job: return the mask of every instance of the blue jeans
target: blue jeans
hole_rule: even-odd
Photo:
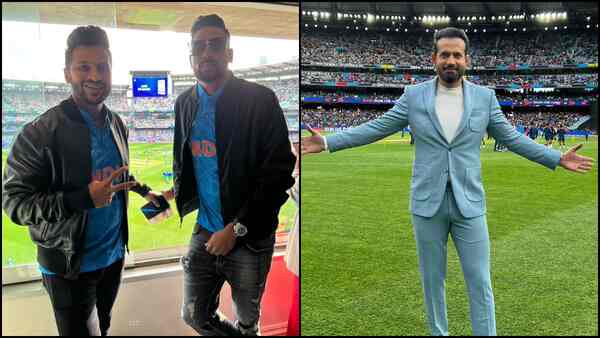
[[[461,263],[469,297],[471,322],[474,336],[496,336],[495,308],[490,273],[490,245],[486,219],[485,215],[468,219],[463,217],[458,209],[453,194],[448,185],[443,201],[435,216],[428,218],[412,214],[413,224],[417,247],[421,280],[424,292],[428,322],[432,335],[448,335],[448,328],[445,295],[445,283],[447,263],[447,247],[448,235],[451,235]]]
[[[257,335],[259,331],[258,326],[260,314],[260,305],[272,259],[274,249],[275,235],[267,239],[246,244],[238,244],[226,256],[215,256],[208,253],[205,248],[208,238],[199,232],[191,237],[188,254],[182,257],[181,261],[184,269],[184,295],[182,309],[182,317],[184,321],[202,335]],[[233,305],[237,320],[235,324],[230,323],[218,313],[220,291],[225,281],[231,286]]]

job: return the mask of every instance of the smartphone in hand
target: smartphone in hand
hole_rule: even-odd
[[[157,207],[151,202],[149,202],[140,208],[142,212],[146,218],[150,223],[158,223],[162,221],[171,216],[172,211],[168,202],[162,195],[157,197],[159,203],[159,207]]]

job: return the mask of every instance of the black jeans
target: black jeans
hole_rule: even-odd
[[[259,333],[258,325],[260,314],[260,305],[274,250],[275,235],[269,238],[252,244],[238,245],[225,256],[215,256],[208,253],[205,248],[206,236],[200,233],[193,234],[190,242],[188,254],[181,258],[184,272],[184,295],[181,315],[184,321],[202,335],[220,335],[224,336],[239,335],[255,335]],[[218,313],[220,291],[225,281],[231,286],[233,305],[237,320],[235,324],[230,323]]]
[[[56,275],[48,275],[42,274],[44,286],[50,297],[54,312],[58,331],[61,336],[74,336],[107,335],[110,324],[112,309],[120,286],[124,260],[122,259],[105,268],[80,274],[78,280],[69,280]]]

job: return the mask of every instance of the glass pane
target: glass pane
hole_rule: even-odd
[[[2,165],[3,169],[13,139],[23,125],[70,96],[72,87],[64,80],[65,54],[67,36],[79,25],[99,25],[108,35],[112,57],[112,90],[105,102],[108,108],[121,116],[130,131],[130,170],[140,182],[148,184],[156,193],[172,187],[172,163],[174,119],[174,102],[178,95],[196,82],[188,61],[189,33],[125,29],[117,27],[115,4],[67,4],[7,5],[3,3],[2,41],[3,67],[2,91],[3,127]],[[231,36],[231,48],[238,51],[229,67],[239,77],[262,83],[276,92],[290,128],[298,128],[298,40],[279,40]],[[196,212],[186,216],[181,227],[174,202],[170,203],[174,213],[169,219],[157,224],[149,224],[139,209],[148,202],[135,193],[130,193],[129,219],[130,249],[135,252],[187,246],[196,217]],[[2,265],[36,264],[36,249],[29,236],[27,227],[15,225],[3,211],[2,231],[3,235]],[[138,70],[160,70],[176,74],[166,88],[169,92],[168,98],[131,98],[132,86],[130,72]],[[287,232],[293,224],[298,209],[291,199],[281,208],[279,232]],[[262,65],[291,61],[290,68],[274,75],[267,71],[253,77],[245,69]],[[47,6],[57,6],[52,11],[56,17],[41,23],[38,13],[43,6],[45,11],[51,10]]]

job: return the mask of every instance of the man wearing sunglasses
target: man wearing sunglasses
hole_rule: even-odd
[[[295,160],[290,148],[286,123],[275,94],[268,88],[236,78],[228,69],[228,63],[232,61],[233,51],[229,46],[230,35],[221,18],[215,14],[197,18],[191,29],[192,36],[190,62],[198,83],[177,97],[175,108],[174,165],[174,187],[163,195],[169,200],[174,198],[181,218],[198,209],[188,254],[182,258],[184,273],[184,294],[182,313],[184,321],[202,335],[258,335],[260,304],[273,254],[279,209],[288,198],[286,191],[295,183],[292,176]],[[225,280],[230,285],[237,320],[234,325],[218,314],[219,294]]]

